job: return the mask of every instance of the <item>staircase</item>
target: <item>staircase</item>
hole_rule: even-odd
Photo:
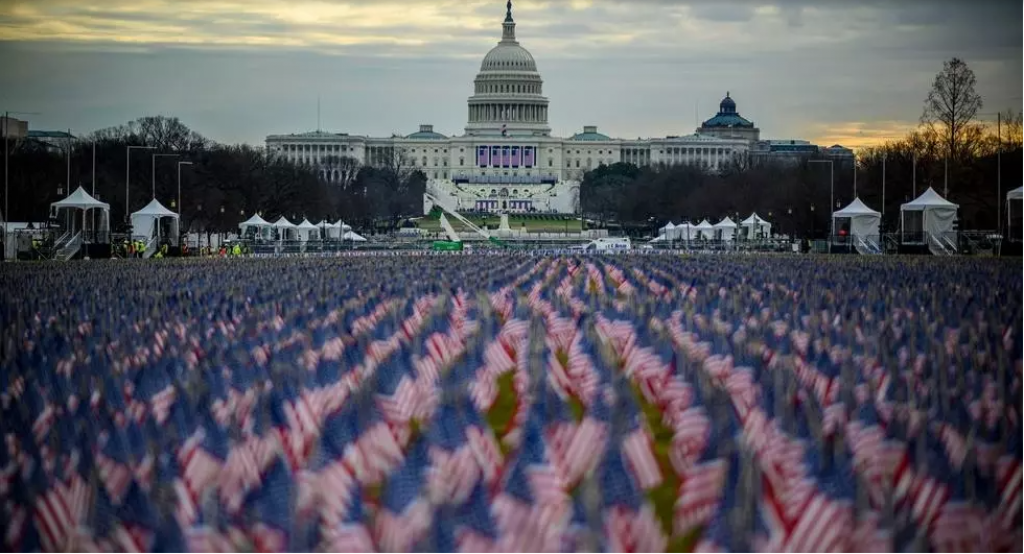
[[[877,255],[882,253],[879,244],[872,239],[867,237],[855,236],[855,241],[854,245],[858,253],[862,255]]]
[[[928,246],[931,253],[937,256],[951,256],[956,254],[957,250],[956,246],[949,237],[943,236],[937,236],[929,234],[928,237]]]
[[[58,261],[67,261],[74,257],[81,248],[83,241],[81,231],[70,237],[70,233],[66,233],[55,243],[54,250],[54,259]]]
[[[151,258],[156,252],[156,237],[152,237],[147,240],[145,247],[144,256],[145,259]]]

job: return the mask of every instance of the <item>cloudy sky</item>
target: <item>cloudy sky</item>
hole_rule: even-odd
[[[31,111],[30,128],[87,132],[153,114],[175,115],[198,132],[221,142],[261,143],[267,134],[307,131],[317,127],[317,97],[321,98],[321,126],[326,130],[378,136],[412,132],[423,122],[446,134],[461,133],[466,121],[466,101],[483,55],[498,39],[506,5],[500,0],[0,0],[0,110]],[[934,75],[951,56],[960,56],[974,69],[987,114],[1022,104],[1022,9],[1011,0],[515,0],[518,39],[536,57],[550,102],[553,133],[565,136],[591,123],[612,136],[630,138],[692,133],[697,121],[713,115],[722,96],[730,90],[740,112],[760,126],[764,138],[799,138],[857,146],[899,136],[916,123]]]

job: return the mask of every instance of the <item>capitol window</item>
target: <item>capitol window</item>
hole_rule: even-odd
[[[460,166],[464,166],[465,164],[464,158],[462,157],[460,157],[459,160],[459,164]]]

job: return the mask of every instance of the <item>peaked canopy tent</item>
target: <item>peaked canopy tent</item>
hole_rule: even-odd
[[[254,237],[264,238],[265,239],[269,237],[274,225],[266,221],[257,213],[245,221],[239,224],[240,234],[244,237],[250,235],[249,231],[252,231],[251,235]]]
[[[57,215],[61,209],[65,211],[67,231],[73,236],[77,232],[82,232],[84,242],[109,243],[109,204],[95,199],[80,186],[75,191],[65,198],[51,204],[51,212]],[[91,210],[99,210],[101,216],[98,223],[94,222],[91,230],[87,229],[89,221],[87,214]],[[78,218],[78,211],[82,212]]]
[[[747,239],[765,238],[769,238],[771,234],[771,224],[767,221],[754,213],[739,224],[741,231]]]
[[[878,237],[881,214],[865,205],[858,197],[845,207],[833,213],[833,228],[841,230],[848,228],[847,232],[853,237],[865,238]]]
[[[170,228],[169,232],[172,244],[177,247],[179,238],[179,215],[169,210],[154,198],[151,202],[140,210],[131,214],[132,234],[145,240],[155,239],[159,242],[160,234],[160,219],[170,219]]]
[[[723,220],[713,226],[716,240],[729,241],[733,240],[737,226],[729,217],[725,217]]]
[[[351,226],[344,224],[342,220],[339,219],[336,223],[331,223],[324,221],[319,224],[318,227],[324,230],[326,239],[331,240],[342,240],[344,233],[352,230]]]
[[[676,225],[670,221],[666,225],[659,229],[659,234],[663,235],[667,235],[676,228]]]
[[[695,227],[689,223],[685,221],[666,231],[666,237],[670,240],[680,240],[687,241],[696,238]]]
[[[319,239],[320,228],[312,224],[308,219],[304,219],[296,228],[300,241],[306,242],[312,239]]]
[[[345,232],[342,238],[346,241],[357,242],[366,242],[367,239],[356,233],[350,230]]]
[[[285,216],[281,216],[277,221],[273,223],[273,228],[278,231],[278,240],[297,240],[298,234],[297,226],[289,221]]]
[[[901,238],[904,243],[927,243],[931,245],[932,240],[939,240],[955,245],[950,236],[953,232],[954,223],[957,217],[958,205],[948,201],[942,197],[930,187],[917,198],[901,205]]]
[[[697,225],[693,228],[697,231],[697,237],[701,239],[709,240],[714,238],[714,232],[715,230],[713,225],[705,219],[703,220]]]

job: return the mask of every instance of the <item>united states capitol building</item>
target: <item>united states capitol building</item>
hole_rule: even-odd
[[[641,166],[651,165],[700,164],[713,171],[733,162],[748,163],[769,158],[794,159],[811,154],[852,159],[852,152],[839,146],[820,148],[805,141],[761,141],[759,128],[738,113],[736,103],[727,92],[716,115],[705,122],[691,135],[635,140],[611,138],[590,125],[568,138],[552,137],[549,122],[549,100],[544,94],[544,83],[532,54],[518,42],[511,0],[508,1],[500,42],[485,55],[467,103],[467,123],[461,136],[444,136],[425,123],[410,135],[381,138],[319,131],[266,137],[267,152],[315,167],[328,182],[339,182],[344,178],[342,158],[352,158],[361,165],[388,166],[421,170],[427,177],[427,191],[452,208],[463,211],[572,213],[578,211],[580,184],[586,172],[603,164],[626,162]],[[432,206],[425,200],[425,211]]]

